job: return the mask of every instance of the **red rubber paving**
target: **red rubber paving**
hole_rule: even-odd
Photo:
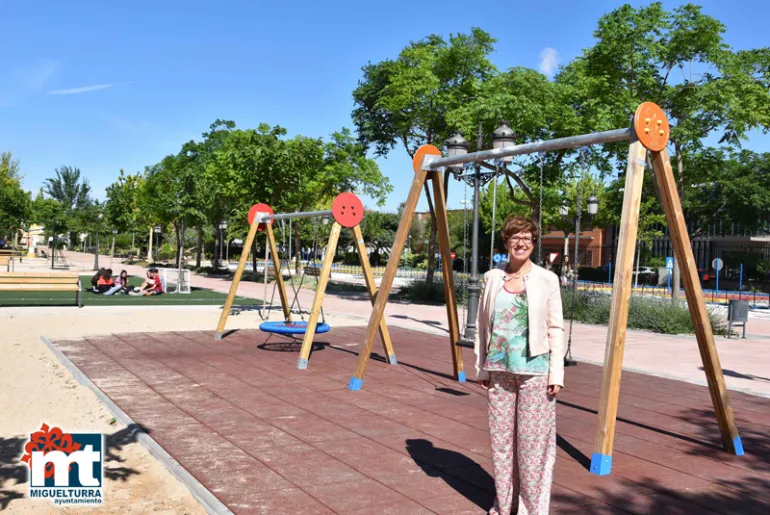
[[[218,341],[206,332],[122,334],[54,342],[75,365],[184,467],[236,514],[292,513],[303,514],[483,514],[492,505],[493,491],[484,391],[472,383],[458,384],[451,379],[451,360],[445,338],[396,327],[389,327],[400,365],[390,366],[377,353],[369,364],[361,392],[347,390],[365,327],[338,327],[319,337],[307,370],[296,370],[299,345],[255,330],[235,332]],[[558,454],[550,512],[559,514],[678,513],[770,514],[770,399],[734,392],[730,394],[746,453],[742,458],[723,453],[707,387],[627,372],[623,374],[612,475],[599,478],[586,470],[592,452],[602,368],[582,363],[566,370],[566,387],[558,398]],[[463,349],[468,372],[472,377],[473,352]]]

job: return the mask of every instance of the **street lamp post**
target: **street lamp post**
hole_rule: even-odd
[[[112,232],[112,236],[113,234],[112,240],[110,258],[110,267],[112,267],[112,263],[114,255],[115,247],[116,235],[118,234],[118,230],[113,228]]]
[[[468,301],[468,311],[469,313],[466,325],[464,337],[466,342],[473,342],[475,337],[476,327],[475,315],[478,305],[478,293],[479,288],[478,265],[477,261],[478,255],[478,251],[476,242],[478,235],[478,207],[479,173],[480,166],[477,163],[473,177],[474,193],[472,237],[471,274],[468,287],[469,294]],[[445,142],[447,149],[447,155],[451,157],[464,155],[468,153],[469,143],[459,132]],[[465,167],[450,167],[449,171],[458,179],[464,168]]]
[[[155,255],[155,262],[159,262],[159,238],[162,230],[161,226],[157,225],[155,226],[154,226],[153,230],[156,236]]]
[[[493,148],[497,149],[515,145],[515,133],[509,126],[507,120],[502,120],[500,125],[493,133]],[[495,182],[493,186],[493,209],[492,216],[494,228],[496,220],[496,205],[497,173],[494,178]],[[495,243],[495,234],[491,234],[490,253],[489,259],[491,269],[493,265],[493,258]],[[512,162],[513,156],[506,156],[499,160],[497,164],[503,167],[504,173],[508,163]],[[538,256],[538,263],[542,257]]]
[[[99,213],[97,216],[96,237],[96,244],[94,254],[94,270],[99,270],[99,263],[98,259],[99,255],[99,231],[102,219],[103,219],[103,213]]]

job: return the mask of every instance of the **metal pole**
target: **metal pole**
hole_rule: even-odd
[[[110,267],[112,266],[114,254],[115,244],[116,235],[114,234],[113,234],[111,247],[110,260]]]
[[[52,239],[51,258],[51,269],[54,269],[55,263],[55,259],[56,239],[57,241],[56,234],[56,221],[54,218],[53,223],[53,235]]]
[[[181,232],[179,253],[178,260],[178,271],[177,286],[176,293],[181,293],[184,286],[184,276],[183,272],[184,268],[183,262],[184,260],[184,241],[185,227],[184,218],[182,218],[181,223],[181,227],[180,234]]]
[[[327,216],[331,217],[333,214],[332,210],[323,210],[321,211],[312,211],[304,212],[286,213],[270,215],[266,213],[262,213],[258,212],[256,215],[257,219],[261,222],[271,221],[288,220],[299,218],[307,218]]]
[[[497,149],[479,151],[451,157],[425,156],[423,163],[423,170],[430,171],[435,171],[448,166],[484,161],[519,155],[565,149],[591,145],[623,141],[629,141],[633,133],[633,128],[627,128],[602,132],[543,141],[510,146]]]
[[[476,334],[476,323],[480,291],[478,265],[479,210],[480,170],[480,161],[476,161],[473,183],[474,192],[473,203],[471,265],[471,274],[468,287],[468,318],[465,330],[465,339],[468,341],[474,341]],[[479,121],[477,140],[477,148],[481,148],[483,143],[482,136],[482,125]]]

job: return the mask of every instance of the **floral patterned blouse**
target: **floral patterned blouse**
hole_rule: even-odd
[[[525,291],[517,292],[511,292],[503,288],[497,296],[495,302],[491,333],[484,369],[488,371],[501,372],[524,375],[547,375],[549,371],[550,357],[548,353],[532,357],[529,356],[528,335],[528,305]]]

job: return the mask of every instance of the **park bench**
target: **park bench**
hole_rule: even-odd
[[[26,272],[4,273],[0,273],[0,292],[75,292],[75,302],[78,307],[82,307],[81,296],[81,283],[78,274],[61,274],[45,272]]]

